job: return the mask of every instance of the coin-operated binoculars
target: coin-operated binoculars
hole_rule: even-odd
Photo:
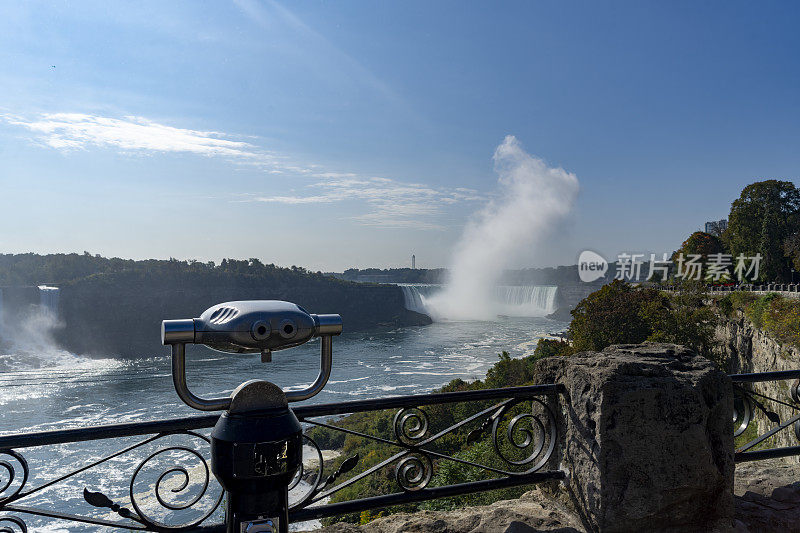
[[[211,433],[211,469],[227,493],[226,524],[228,533],[288,532],[288,484],[302,463],[302,427],[287,403],[311,398],[323,389],[329,378],[332,364],[332,337],[342,332],[341,316],[335,314],[315,315],[292,303],[269,300],[223,302],[206,310],[199,318],[162,321],[162,344],[172,346],[172,374],[177,395],[189,406],[202,411],[224,411]],[[230,397],[207,399],[196,396],[187,387],[185,368],[185,344],[203,344],[216,350],[231,353],[261,353],[262,362],[270,361],[273,351],[298,346],[317,336],[321,338],[320,372],[316,380],[304,390],[285,392],[275,384],[262,380],[250,380],[237,387]]]

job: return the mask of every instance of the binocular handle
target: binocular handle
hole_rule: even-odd
[[[206,399],[197,396],[189,390],[186,379],[185,343],[172,343],[172,374],[175,390],[183,402],[195,409],[203,411],[212,411],[227,410],[231,404],[231,397]],[[285,392],[287,401],[292,402],[306,400],[318,394],[324,387],[329,379],[332,367],[332,334],[322,334],[321,342],[320,371],[315,381],[304,390]]]

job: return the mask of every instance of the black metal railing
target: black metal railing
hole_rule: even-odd
[[[291,482],[289,516],[292,523],[461,495],[564,479],[566,474],[556,468],[561,385],[551,384],[531,386],[429,394],[294,407],[295,416],[304,424],[307,458]],[[208,432],[219,416],[207,416],[0,436],[0,531],[23,532],[45,520],[67,521],[87,526],[146,531],[224,531],[221,504],[225,494],[209,471]],[[800,370],[731,375],[735,394],[734,435],[740,438],[763,416],[770,428],[736,448],[736,462],[800,455],[800,445],[762,448],[782,432],[793,429],[795,439],[800,439]],[[448,463],[482,473],[475,480],[444,484],[436,471]],[[315,439],[318,435],[350,438],[348,452],[335,458],[325,454]],[[395,489],[364,497],[360,486],[371,478],[386,480],[391,473]],[[775,398],[761,392],[759,383],[796,381],[778,389],[787,392],[788,398]],[[372,415],[370,429],[365,429],[343,415]],[[447,448],[462,450],[483,444],[480,461]],[[64,447],[89,442],[94,450],[68,450]],[[380,453],[361,454],[371,443],[380,447]],[[88,475],[103,467],[102,476]],[[54,468],[55,456],[63,466]]]
[[[732,284],[714,285],[712,284],[706,285],[706,292],[713,293],[722,293],[741,292],[764,293],[772,292],[783,293],[793,296],[800,293],[800,284],[794,283],[768,283],[764,284]],[[684,289],[679,285],[669,285],[660,287],[663,291],[673,292],[680,292]]]
[[[290,493],[290,521],[297,522],[372,509],[563,479],[565,473],[551,468],[558,437],[556,410],[563,388],[557,384],[419,395],[295,407],[294,413],[307,429],[303,439],[314,461],[306,461],[293,478]],[[207,430],[215,425],[218,415],[2,436],[0,440],[0,531],[26,531],[32,521],[51,519],[120,529],[154,531],[221,531],[223,491],[209,471]],[[363,457],[357,452],[348,457],[326,457],[314,439],[314,432],[341,436],[381,446],[381,456]],[[384,475],[392,469],[396,491],[348,500],[343,496],[371,477]],[[463,483],[440,484],[435,471],[446,462],[482,472],[481,478]],[[341,415],[370,412],[387,421],[380,435],[348,425]],[[103,453],[89,459],[86,450],[69,452],[76,457],[67,468],[54,469],[52,457],[64,458],[64,446],[88,442]],[[491,451],[484,460],[475,461],[447,451],[448,446],[474,446],[482,441]],[[91,471],[104,468],[102,476],[91,476]]]
[[[762,417],[768,424],[762,422],[761,426],[770,428],[738,446],[735,453],[735,462],[743,462],[800,455],[800,446],[780,446],[764,448],[768,443],[775,441],[777,436],[786,435],[788,429],[794,432],[794,438],[782,440],[800,440],[800,370],[783,371],[743,374],[734,374],[730,376],[733,382],[735,403],[734,408],[734,437],[744,436],[751,426],[756,425],[757,417]],[[784,383],[789,380],[794,380],[791,384],[778,387],[787,393],[784,399],[775,398],[760,391],[759,384],[771,382]]]

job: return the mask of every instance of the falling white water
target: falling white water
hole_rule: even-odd
[[[40,297],[40,304],[44,311],[51,314],[57,318],[58,316],[58,304],[60,291],[59,288],[43,285],[41,285],[36,288],[38,288]]]
[[[524,286],[499,285],[494,288],[492,304],[498,315],[521,317],[539,317],[548,315],[556,310],[556,298],[558,287],[554,286],[528,285]],[[436,301],[436,296],[444,289],[444,285],[430,284],[399,284],[403,292],[406,309],[430,316],[436,312],[431,303]]]
[[[503,270],[513,265],[515,260],[531,250],[537,251],[538,258],[545,259],[548,240],[570,212],[579,189],[578,181],[575,175],[560,168],[550,168],[544,161],[525,152],[516,137],[508,135],[497,148],[493,157],[498,179],[498,189],[495,198],[474,215],[465,228],[460,241],[455,248],[447,283],[442,291],[429,297],[426,305],[433,319],[476,320],[490,320],[505,312],[493,295]]]

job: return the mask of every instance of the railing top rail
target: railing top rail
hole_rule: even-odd
[[[379,399],[360,400],[346,402],[312,405],[299,407],[292,409],[299,419],[315,417],[387,409],[469,401],[477,401],[504,398],[532,396],[555,395],[564,392],[563,384],[545,384],[526,386],[441,393],[422,394]]]
[[[0,450],[40,446],[161,433],[168,433],[209,428],[214,426],[220,416],[214,415],[184,417],[175,419],[96,426],[0,436]],[[384,409],[469,401],[477,401],[501,398],[553,395],[563,392],[563,386],[558,384],[545,384],[528,386],[403,396],[389,398],[300,406],[293,409],[297,417],[301,419]]]
[[[732,374],[729,376],[733,382],[742,383],[747,383],[782,380],[795,379],[800,379],[800,369],[798,370],[778,371],[757,373],[739,374]]]
[[[174,419],[95,426],[41,432],[14,434],[0,436],[0,450],[77,442],[161,433],[169,433],[213,427],[220,415],[197,416]]]

